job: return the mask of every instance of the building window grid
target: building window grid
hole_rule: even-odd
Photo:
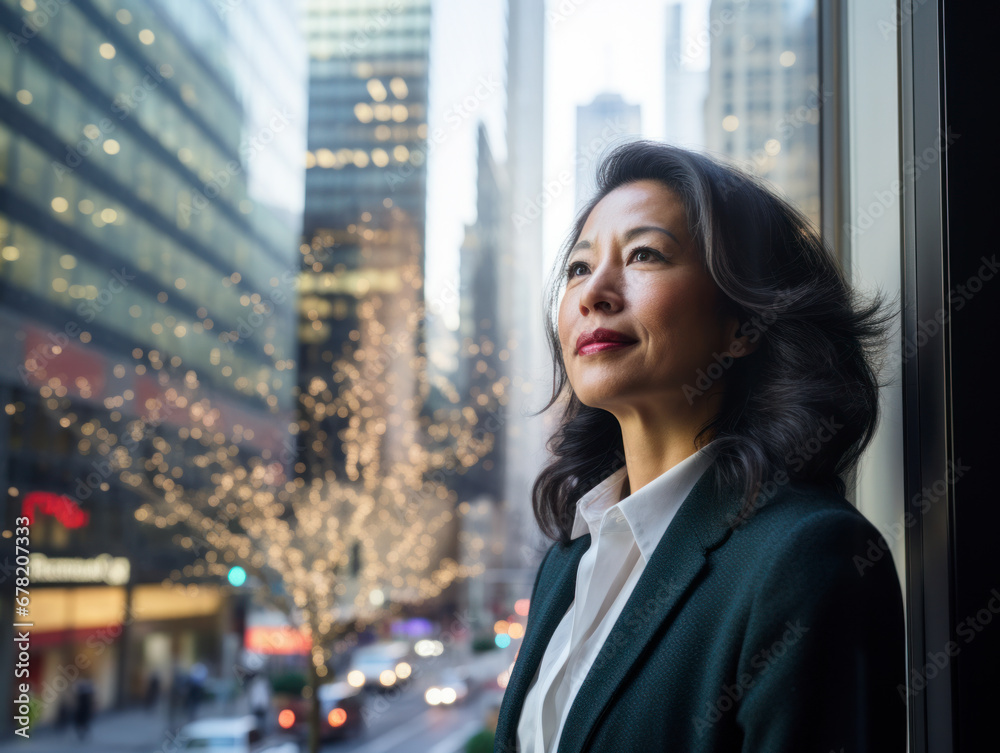
[[[212,315],[221,316],[222,321],[235,323],[241,316],[245,317],[250,311],[239,302],[240,295],[254,292],[239,288],[219,289],[215,282],[221,282],[221,276],[212,268],[138,217],[129,215],[122,206],[90,184],[85,191],[75,173],[69,173],[63,176],[59,185],[48,186],[54,180],[45,168],[46,156],[28,140],[16,139],[16,150],[22,157],[17,184],[37,187],[36,191],[27,195],[39,206],[50,210],[51,197],[57,189],[70,205],[64,212],[52,212],[57,220],[74,226],[84,235],[116,255],[125,263],[133,262],[135,247],[159,248],[160,265],[154,265],[148,256],[149,268],[145,270],[158,277],[164,289],[176,295],[198,301],[213,300]],[[94,203],[96,213],[103,208],[113,209],[117,216],[115,221],[98,226],[92,221],[92,216],[79,212],[78,203],[83,197]],[[187,260],[174,274],[162,261],[170,257]],[[174,281],[180,277],[192,286],[184,295],[175,288]],[[269,283],[256,291],[263,297],[271,288]],[[255,332],[255,340],[261,335]],[[282,350],[279,345],[279,359]]]
[[[148,202],[149,207],[174,225],[183,208],[198,196],[171,171],[154,155],[147,152],[132,137],[130,133],[119,128],[112,122],[107,134],[97,139],[89,139],[85,135],[73,144],[73,155],[80,156],[86,151],[86,158],[106,169],[122,182],[124,188],[139,195],[153,191]],[[280,271],[281,265],[255,243],[253,237],[244,234],[241,229],[219,213],[213,202],[209,202],[203,210],[190,212],[194,221],[189,229],[196,240],[209,247],[220,247],[236,238],[244,238],[259,249],[257,263],[248,268],[247,273],[256,280],[258,291],[266,289],[267,280]],[[64,80],[58,79],[54,101],[67,103],[78,102],[85,109],[83,119],[95,126],[104,125],[107,119],[91,105],[85,103]],[[101,146],[107,138],[115,138],[123,148],[117,155],[105,154]],[[146,170],[146,179],[133,173]],[[48,199],[39,195],[39,202],[48,205]],[[129,155],[129,149],[133,149],[137,159]],[[188,196],[189,202],[180,201]],[[73,172],[61,172],[65,176]],[[239,183],[233,178],[230,183]],[[61,132],[63,138],[69,134]],[[62,164],[69,170],[69,164]]]

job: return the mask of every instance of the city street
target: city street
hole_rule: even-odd
[[[463,705],[453,708],[428,707],[421,697],[411,691],[398,697],[381,717],[375,717],[365,733],[357,739],[325,745],[324,750],[351,753],[461,753],[466,741],[482,728],[491,701],[498,703],[502,694],[481,693],[472,697]]]
[[[388,697],[385,705],[379,704],[375,694],[370,700],[370,723],[362,734],[350,740],[325,742],[321,750],[349,753],[460,753],[468,739],[482,728],[490,703],[499,703],[502,693],[486,691],[475,694],[463,705],[453,708],[428,707],[417,691],[410,689],[396,696]],[[168,726],[165,711],[130,710],[100,714],[95,719],[87,739],[80,742],[72,728],[60,732],[48,727],[35,731],[27,741],[17,738],[0,743],[0,751],[27,753],[118,753],[174,753],[177,749],[175,738],[178,728]],[[207,718],[223,710],[206,707],[197,718]],[[242,709],[238,707],[229,713],[241,713]]]
[[[491,681],[509,665],[513,651],[493,651],[471,658],[467,665],[475,681],[466,701],[453,707],[431,707],[424,701],[421,690],[417,684],[397,693],[368,692],[365,708],[366,729],[354,738],[326,741],[321,750],[342,753],[462,753],[466,741],[484,727],[491,710],[498,707],[504,693]],[[17,738],[0,741],[0,753],[65,753],[71,750],[75,753],[175,753],[177,732],[186,720],[169,723],[166,703],[161,703],[155,711],[139,709],[99,713],[94,719],[87,739],[80,741],[72,728],[60,731],[49,726],[33,730],[28,741]],[[228,704],[205,704],[197,714],[198,719],[221,716],[232,717],[248,713],[245,695]]]

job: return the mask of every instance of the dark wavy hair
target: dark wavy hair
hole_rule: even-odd
[[[689,227],[705,267],[721,291],[725,313],[739,318],[739,331],[758,347],[743,357],[717,363],[689,387],[697,395],[708,389],[704,381],[725,376],[723,400],[717,415],[698,429],[696,446],[714,438],[716,490],[726,486],[742,498],[741,510],[732,519],[732,529],[746,520],[787,482],[803,482],[829,487],[845,495],[844,475],[853,469],[873,436],[879,421],[879,373],[888,327],[896,314],[885,308],[882,293],[865,303],[851,289],[838,261],[806,217],[762,180],[718,158],[653,141],[636,140],[615,147],[599,162],[596,193],[579,213],[547,284],[543,314],[553,365],[553,394],[538,416],[563,397],[565,403],[560,423],[546,445],[553,457],[536,478],[532,490],[533,513],[544,535],[568,545],[578,499],[625,463],[622,435],[617,418],[606,410],[584,405],[569,386],[556,323],[556,304],[566,278],[562,271],[593,207],[615,188],[641,180],[655,180],[673,190],[683,202]]]

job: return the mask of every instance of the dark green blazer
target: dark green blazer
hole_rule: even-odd
[[[901,589],[893,561],[877,529],[835,490],[793,482],[783,486],[740,527],[729,529],[740,502],[731,489],[716,493],[714,464],[699,478],[660,541],[570,707],[556,753],[598,752],[745,753],[906,753],[905,628]],[[591,543],[587,533],[566,546],[553,542],[539,567],[531,598],[526,630],[500,707],[494,753],[517,752],[517,727],[526,692],[554,630],[573,600],[578,562]]]

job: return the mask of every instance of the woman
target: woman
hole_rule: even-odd
[[[879,301],[856,304],[838,264],[804,217],[759,180],[705,156],[647,140],[618,146],[598,167],[598,192],[581,213],[561,255],[545,306],[556,384],[546,409],[565,396],[564,418],[548,446],[555,457],[534,482],[533,508],[540,527],[554,541],[538,569],[526,629],[500,709],[495,750],[528,753],[595,751],[904,752],[906,744],[904,617],[899,580],[890,556],[864,559],[880,539],[877,529],[844,498],[844,475],[855,465],[876,430],[879,410],[875,355],[891,318]]]

